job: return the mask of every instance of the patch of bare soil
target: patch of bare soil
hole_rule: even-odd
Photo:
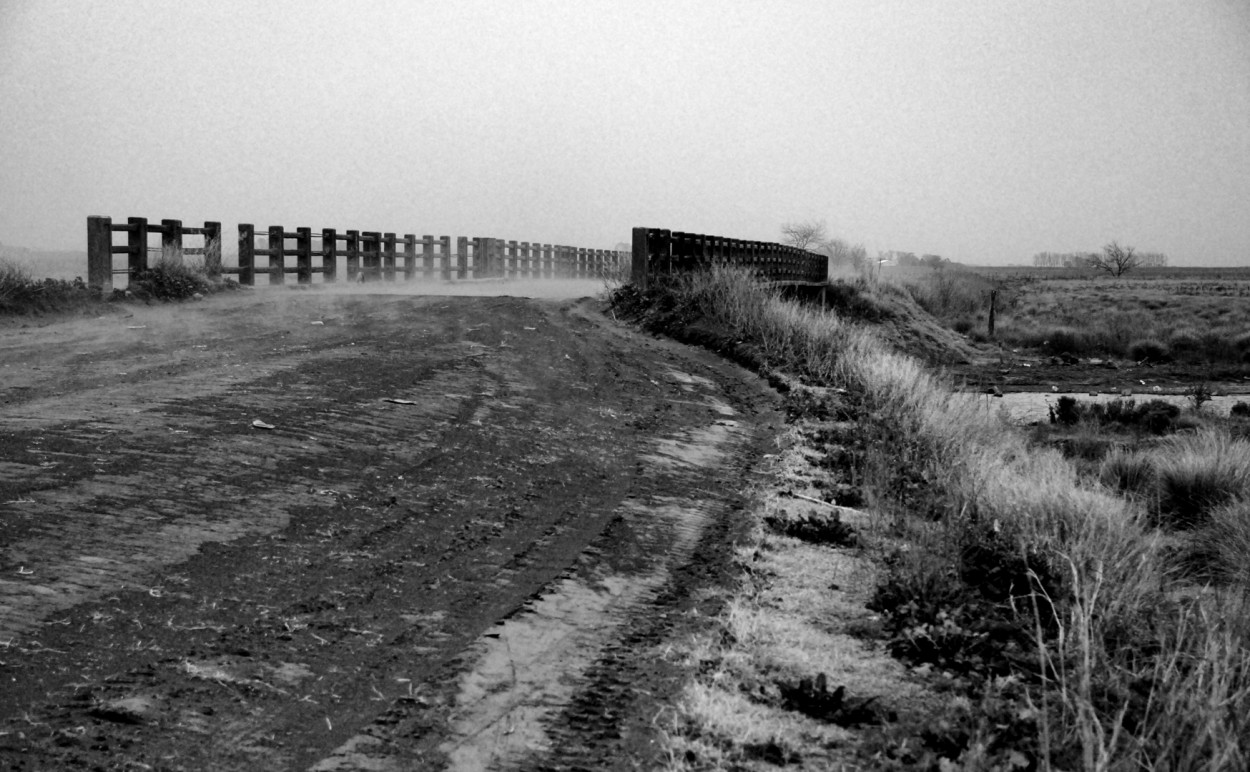
[[[776,429],[775,398],[761,380],[710,354],[632,332],[601,316],[594,301],[349,295],[273,290],[87,320],[4,321],[0,346],[0,767],[11,769],[310,769],[646,768],[657,762],[655,716],[680,687],[682,668],[654,654],[665,642],[693,631],[720,603],[706,590],[726,581],[732,542],[742,531],[743,492]]]

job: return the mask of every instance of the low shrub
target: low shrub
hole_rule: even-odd
[[[1130,358],[1139,362],[1153,362],[1157,363],[1171,361],[1171,355],[1169,347],[1160,341],[1152,339],[1145,339],[1135,341],[1129,345],[1127,352]]]
[[[142,272],[132,281],[130,291],[133,295],[159,300],[183,300],[208,293],[212,287],[203,267],[188,264],[178,259],[162,258],[147,270]]]
[[[1181,410],[1178,406],[1163,400],[1151,400],[1139,405],[1132,399],[1118,399],[1103,403],[1081,403],[1073,397],[1064,395],[1049,410],[1051,423],[1073,426],[1081,422],[1087,422],[1102,425],[1115,425],[1142,430],[1157,435],[1163,435],[1175,430]]]
[[[1103,459],[1099,467],[1098,478],[1103,485],[1122,494],[1142,494],[1148,492],[1154,481],[1154,469],[1150,454],[1137,453],[1117,447],[1112,449]]]
[[[890,319],[893,315],[890,311],[874,301],[865,281],[861,279],[854,282],[836,281],[829,284],[826,290],[826,300],[829,306],[850,319],[869,322],[878,322]]]
[[[70,308],[83,305],[97,298],[98,294],[90,289],[80,277],[70,281],[48,278],[40,280],[32,278],[27,270],[20,266],[0,259],[0,313],[11,314],[35,313]]]
[[[1195,536],[1196,550],[1207,559],[1209,572],[1218,580],[1250,589],[1250,566],[1246,559],[1250,552],[1250,499],[1238,499],[1211,510],[1208,521]]]
[[[1230,416],[1236,418],[1250,418],[1250,403],[1238,401],[1240,402],[1235,403],[1230,410]]]
[[[1089,334],[1066,327],[1057,327],[1049,330],[1041,345],[1042,349],[1053,355],[1070,354],[1076,356],[1085,355],[1097,350],[1095,339]]]
[[[1250,497],[1250,442],[1232,439],[1226,431],[1210,430],[1191,434],[1175,435],[1152,452],[1156,483],[1158,524],[1186,530],[1204,522],[1211,511],[1235,499]]]
[[[1250,355],[1250,332],[1247,332],[1238,336],[1233,339],[1232,344],[1235,349],[1243,355]]]

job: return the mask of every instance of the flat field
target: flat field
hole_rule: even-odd
[[[971,270],[921,273],[915,270],[885,277],[903,284],[922,305],[941,320],[973,340],[989,346],[985,370],[974,380],[1001,381],[998,386],[1072,389],[1179,388],[1201,381],[1221,384],[1226,390],[1245,391],[1250,382],[1250,268],[1175,268],[1140,270],[1119,278],[1066,269],[988,268]],[[989,331],[990,292],[997,289],[995,328],[992,337]],[[1028,366],[1014,374],[1000,372],[1004,368],[1019,367]]]

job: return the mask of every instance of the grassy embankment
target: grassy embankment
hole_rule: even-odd
[[[30,270],[16,262],[0,259],[0,314],[9,315],[73,311],[93,309],[103,302],[132,299],[147,301],[158,300],[165,301],[189,299],[238,285],[231,280],[214,279],[206,272],[202,260],[183,255],[180,250],[166,249],[148,269],[131,282],[126,290],[116,290],[111,297],[101,297],[100,293],[91,289],[80,277],[73,280],[34,277]]]
[[[936,272],[925,268],[888,271],[886,278],[905,287],[920,305],[957,331],[985,340],[990,290],[998,289],[995,339],[1008,348],[1032,348],[1056,355],[1125,357],[1134,360],[1177,361],[1193,365],[1219,367],[1250,366],[1250,270],[1224,270],[1145,269],[1117,278],[1060,270],[1012,271],[1000,269],[948,269]]]
[[[861,283],[841,295],[839,315],[783,302],[738,273],[716,269],[641,293],[629,286],[615,292],[612,303],[650,328],[715,347],[764,371],[786,373],[804,385],[792,390],[790,405],[806,444],[822,448],[813,466],[824,478],[807,480],[827,501],[862,506],[859,516],[830,504],[807,516],[762,523],[741,553],[746,580],[719,620],[719,632],[677,653],[698,666],[669,729],[673,769],[764,768],[778,763],[847,764],[854,768],[1013,769],[1245,769],[1250,763],[1250,622],[1244,605],[1250,581],[1243,556],[1250,542],[1250,442],[1201,421],[1153,448],[1122,453],[1085,475],[1056,449],[1043,447],[947,383],[917,359],[897,351],[863,321],[897,300],[901,290]],[[829,638],[836,621],[824,565],[847,555],[864,559],[859,574],[871,582],[866,602],[880,617],[859,619]],[[845,675],[861,665],[810,648],[836,645],[866,656],[885,650],[912,668],[904,678],[878,684],[924,704],[916,711],[888,710],[892,694],[866,695],[873,680]],[[790,537],[812,530],[842,534],[817,546]],[[841,677],[856,688],[831,690]],[[825,667],[796,683],[794,674]]]

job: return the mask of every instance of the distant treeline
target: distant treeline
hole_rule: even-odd
[[[1102,255],[1092,252],[1071,252],[1067,253],[1047,252],[1039,252],[1033,256],[1033,266],[1049,268],[1094,268],[1094,262]],[[1134,257],[1139,259],[1138,266],[1143,267],[1167,267],[1168,259],[1164,253],[1156,252],[1134,252]]]

